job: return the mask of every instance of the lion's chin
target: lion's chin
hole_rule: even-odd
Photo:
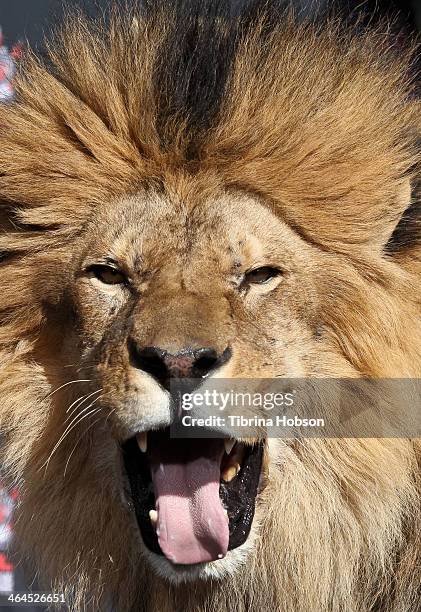
[[[226,556],[222,559],[210,562],[191,565],[175,565],[163,556],[152,552],[144,546],[143,552],[145,560],[156,574],[168,582],[176,586],[185,583],[190,582],[212,580],[221,580],[235,574],[243,569],[247,561],[253,553],[256,542],[256,532],[255,519],[247,541],[241,546],[228,552]]]

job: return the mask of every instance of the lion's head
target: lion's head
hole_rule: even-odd
[[[2,457],[11,480],[19,481],[22,491],[16,526],[22,558],[30,559],[44,581],[66,591],[75,610],[103,607],[111,597],[119,610],[261,610],[264,606],[275,610],[412,609],[417,591],[419,498],[416,444],[407,438],[268,440],[257,433],[251,440],[175,440],[167,432],[175,416],[170,384],[186,376],[199,384],[213,379],[409,377],[420,376],[419,209],[414,196],[417,176],[417,111],[407,73],[409,56],[399,60],[381,33],[351,34],[332,24],[323,29],[295,23],[289,15],[277,21],[261,11],[238,20],[202,9],[195,14],[169,9],[115,17],[106,27],[73,18],[52,47],[50,65],[29,56],[17,81],[18,102],[0,110],[1,293],[0,305]]]

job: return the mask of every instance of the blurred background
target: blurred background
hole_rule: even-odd
[[[60,19],[62,0],[0,0],[0,24],[2,25],[6,42],[10,45],[27,38],[31,44],[38,45],[42,40],[43,31],[47,32],[52,23]],[[316,17],[324,14],[328,11],[340,9],[344,14],[362,13],[371,19],[387,14],[393,16],[398,22],[400,27],[409,30],[421,29],[421,0],[369,0],[365,1],[357,0],[291,0],[291,3],[305,14]],[[79,5],[91,13],[101,10],[112,2],[109,0],[67,0],[67,6]],[[249,0],[223,0],[231,3],[240,9]]]

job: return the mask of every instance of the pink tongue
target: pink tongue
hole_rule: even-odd
[[[150,455],[150,461],[158,515],[157,535],[160,547],[167,559],[176,564],[192,564],[220,559],[227,554],[229,536],[228,521],[219,496],[220,474],[220,464],[223,452],[222,440],[176,439],[168,439],[165,443],[153,448]]]

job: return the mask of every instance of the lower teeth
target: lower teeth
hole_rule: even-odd
[[[158,514],[157,511],[152,509],[152,510],[149,511],[149,515],[150,519],[151,522],[154,527],[157,525],[158,518]]]

